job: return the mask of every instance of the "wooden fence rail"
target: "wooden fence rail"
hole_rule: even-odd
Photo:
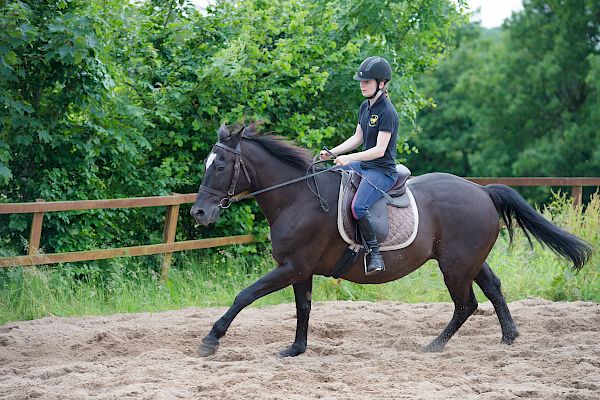
[[[166,279],[172,258],[172,253],[178,251],[217,247],[226,245],[251,243],[255,238],[251,235],[244,235],[175,242],[175,237],[180,204],[194,203],[196,194],[174,194],[166,196],[97,200],[46,202],[39,198],[35,203],[8,203],[0,204],[0,214],[11,214],[34,213],[27,256],[0,257],[0,267],[25,266],[106,259],[110,258],[159,254],[164,254],[161,277]],[[39,251],[44,213],[66,211],[100,209],[151,207],[166,206],[167,210],[165,225],[163,231],[163,243],[159,244],[64,253],[40,254]]]
[[[571,186],[571,192],[574,202],[574,208],[582,205],[582,190],[583,186],[600,186],[600,177],[567,177],[563,178],[549,177],[526,177],[504,178],[486,178],[475,177],[466,179],[481,185],[496,184],[502,184],[510,186]]]
[[[120,257],[160,254],[164,254],[161,275],[163,279],[167,278],[173,252],[196,249],[209,248],[227,245],[251,243],[255,238],[251,235],[245,235],[175,242],[175,236],[180,205],[194,202],[196,194],[173,194],[168,196],[116,199],[51,202],[46,202],[40,199],[33,203],[0,203],[0,214],[34,213],[30,235],[28,254],[24,256],[0,257],[0,267],[22,266],[96,260]],[[64,253],[44,254],[39,253],[44,213],[51,212],[98,209],[145,207],[155,207],[166,205],[167,209],[163,234],[163,243],[159,244],[129,247]],[[515,178],[481,178],[477,177],[468,179],[476,183],[484,185],[496,183],[511,186],[571,186],[575,207],[582,205],[582,186],[600,186],[600,177],[558,178],[535,177]]]

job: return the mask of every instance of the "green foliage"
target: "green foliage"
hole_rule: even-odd
[[[0,68],[0,100],[4,105],[0,110],[0,164],[4,179],[0,187],[1,201],[32,201],[37,198],[49,200],[71,200],[135,196],[165,193],[164,180],[143,169],[151,146],[143,131],[146,125],[141,110],[127,98],[120,95],[116,82],[119,76],[107,55],[107,37],[102,34],[107,21],[93,12],[92,5],[83,1],[61,1],[29,2],[11,1],[1,8],[0,17],[4,28],[0,34],[0,49],[2,60]],[[159,222],[156,210],[138,213],[134,218],[129,218],[129,210],[50,214],[45,217],[43,248],[53,251],[93,248],[119,243],[119,239],[135,231],[133,239],[151,240],[144,226]],[[20,236],[26,236],[31,216],[14,215],[0,220],[0,236],[12,238],[14,248]]]
[[[600,172],[600,136],[597,129],[600,116],[599,88],[600,84],[599,58],[600,2],[580,0],[558,1],[525,0],[523,11],[514,14],[500,30],[489,31],[475,26],[466,26],[458,36],[458,48],[432,73],[421,80],[423,91],[435,97],[437,107],[420,113],[419,120],[424,132],[413,141],[420,150],[419,155],[409,155],[409,162],[417,173],[441,170],[465,176],[597,176]]]
[[[363,0],[312,1],[280,0],[216,1],[201,13],[188,1],[71,0],[3,1],[0,10],[0,138],[0,202],[71,200],[143,196],[195,192],[202,178],[204,158],[214,142],[219,124],[245,118],[263,120],[265,130],[281,133],[311,148],[338,143],[353,131],[361,98],[351,75],[364,57],[375,53],[387,56],[398,73],[392,88],[393,98],[405,121],[413,130],[415,113],[427,103],[415,86],[414,78],[434,65],[447,48],[454,26],[461,23],[463,2],[444,0],[387,1],[376,3]],[[42,250],[52,252],[160,242],[164,209],[110,210],[45,214]],[[255,204],[233,206],[216,225],[201,231],[204,237],[256,232],[263,235],[267,226]],[[26,215],[0,216],[0,235],[3,248],[19,253],[22,237],[27,237],[31,217]],[[183,206],[177,239],[189,239],[198,236]]]

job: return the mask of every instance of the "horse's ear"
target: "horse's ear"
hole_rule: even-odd
[[[234,136],[241,135],[245,128],[246,127],[242,124],[237,123],[230,128],[233,137]]]
[[[231,137],[231,133],[228,128],[227,125],[223,124],[219,127],[218,134],[218,141],[220,142],[224,142],[228,141]]]
[[[235,147],[241,139],[243,130],[244,130],[244,125],[237,124],[230,126],[224,124],[219,128],[218,135],[219,142],[223,143],[231,147]]]

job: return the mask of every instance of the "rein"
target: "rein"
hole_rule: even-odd
[[[235,196],[235,187],[239,178],[240,170],[243,170],[249,184],[251,181],[246,166],[241,156],[241,150],[239,142],[235,149],[219,142],[214,145],[216,146],[234,154],[235,154],[234,175],[228,192],[224,193],[202,185],[200,186],[199,190],[210,194],[222,198],[218,206],[223,209],[229,208],[233,203],[248,199],[260,194],[302,181],[312,178],[323,173],[333,171],[339,167],[335,165],[324,170],[319,171],[278,184],[239,196]],[[319,161],[312,164],[309,168],[313,168]],[[320,199],[322,198],[317,194]]]
[[[236,197],[230,199],[230,202],[236,202],[251,198],[257,195],[289,185],[295,183],[308,179],[323,173],[332,171],[339,167],[333,165],[332,167],[313,173],[304,176],[272,186],[253,192]]]

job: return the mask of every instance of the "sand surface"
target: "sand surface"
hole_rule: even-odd
[[[500,344],[500,327],[490,302],[482,304],[440,354],[421,353],[420,348],[438,334],[451,317],[452,304],[407,304],[388,302],[325,302],[312,304],[308,352],[295,358],[279,359],[276,353],[293,342],[295,327],[295,306],[291,304],[242,311],[222,340],[220,350],[213,356],[201,359],[195,355],[196,346],[226,308],[188,309],[157,313],[120,314],[103,317],[71,318],[46,318],[0,326],[0,399],[377,399],[514,399],[600,399],[600,304],[584,302],[555,303],[536,298],[508,304],[521,334],[512,346]]]

